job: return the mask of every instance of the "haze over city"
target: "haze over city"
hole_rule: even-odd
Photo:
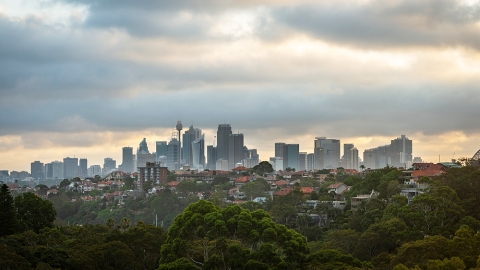
[[[144,137],[152,149],[157,141],[169,141],[177,120],[182,120],[186,128],[192,124],[205,132],[205,145],[212,144],[219,124],[229,123],[234,133],[244,133],[247,147],[257,149],[261,160],[274,156],[276,142],[299,144],[301,152],[312,152],[314,139],[319,136],[340,139],[342,144],[352,142],[359,151],[387,144],[404,133],[413,141],[413,154],[428,162],[449,161],[453,157],[471,157],[479,149],[480,119],[480,100],[479,7],[478,1],[320,1],[191,1],[164,2],[160,1],[97,1],[91,0],[43,1],[3,0],[0,6],[0,169],[28,171],[33,160],[49,162],[67,157],[88,158],[88,164],[102,164],[105,157],[111,157],[120,162],[124,145],[136,148]]]

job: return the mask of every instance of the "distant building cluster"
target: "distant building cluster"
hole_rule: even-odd
[[[197,171],[209,170],[228,171],[240,166],[247,168],[252,168],[261,162],[256,149],[249,149],[244,143],[244,133],[233,133],[230,124],[219,124],[213,144],[205,146],[205,137],[201,129],[191,126],[182,134],[183,127],[182,122],[178,121],[169,141],[156,141],[154,152],[150,151],[145,138],[140,143],[135,153],[133,147],[126,146],[122,148],[122,163],[117,166],[117,161],[110,157],[105,157],[103,165],[88,165],[87,158],[67,157],[60,161],[53,161],[45,164],[39,161],[31,162],[31,172],[21,172],[0,170],[0,181],[19,180],[29,178],[33,180],[52,179],[71,179],[77,177],[83,178],[97,176],[104,176],[115,171],[121,171],[127,173],[139,173],[149,179],[150,171],[161,168],[162,174],[167,169],[171,171],[179,169]],[[395,139],[391,140],[390,144],[364,150],[362,158],[358,149],[351,143],[343,143],[343,154],[339,139],[320,137],[314,139],[312,152],[300,152],[300,145],[278,142],[274,144],[274,151],[275,155],[268,160],[276,171],[290,170],[295,171],[329,170],[341,167],[345,169],[375,169],[387,166],[410,168],[413,162],[418,163],[422,162],[421,158],[412,156],[412,140],[408,139],[404,134]],[[157,171],[150,174],[155,176]]]

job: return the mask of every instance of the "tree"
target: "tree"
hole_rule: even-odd
[[[187,207],[175,220],[169,231],[166,243],[162,246],[160,263],[170,265],[183,259],[183,265],[189,265],[185,259],[199,268],[210,269],[267,269],[272,268],[299,269],[303,266],[308,250],[305,237],[296,232],[281,225],[274,223],[266,212],[262,210],[251,212],[236,205],[221,209],[210,202],[202,200]]]
[[[59,187],[61,189],[66,187],[70,185],[70,181],[67,179],[65,179],[60,182]]]
[[[13,234],[15,232],[18,225],[18,221],[16,215],[16,211],[13,197],[11,196],[10,191],[7,185],[3,184],[0,188],[0,237]]]
[[[143,189],[146,193],[147,192],[151,189],[153,188],[153,181],[151,180],[147,180],[149,181],[145,181],[143,185]]]
[[[21,225],[24,230],[32,230],[38,233],[42,229],[45,227],[53,227],[53,221],[55,220],[57,212],[50,201],[44,200],[32,193],[28,192],[15,198],[15,206],[17,210],[17,216]]]
[[[265,176],[265,174],[273,172],[274,170],[272,166],[269,162],[265,161],[262,161],[252,169],[253,171],[254,172],[260,175]]]

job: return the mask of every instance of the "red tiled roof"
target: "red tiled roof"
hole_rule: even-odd
[[[243,177],[238,177],[236,181],[234,182],[239,183],[245,183],[250,181],[250,177],[248,176],[241,176]]]
[[[285,186],[289,184],[290,183],[284,180],[280,180],[273,183],[277,184],[275,185],[281,186]]]
[[[232,169],[234,171],[245,171],[250,169],[243,166],[240,166]]]
[[[284,188],[274,193],[274,195],[284,196],[288,194],[293,189],[289,187],[288,188]]]
[[[313,189],[310,187],[301,187],[301,190],[303,194],[309,194],[313,192]]]

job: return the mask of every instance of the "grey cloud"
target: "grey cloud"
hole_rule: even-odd
[[[3,127],[0,135],[55,131],[66,134],[82,132],[109,131],[135,131],[153,128],[170,129],[179,117],[186,123],[193,121],[196,127],[215,129],[219,123],[226,122],[232,124],[234,131],[255,134],[264,129],[277,130],[278,135],[272,134],[272,139],[284,136],[300,136],[306,134],[328,134],[339,137],[410,134],[420,132],[428,135],[441,134],[445,132],[460,130],[468,134],[478,134],[480,130],[480,119],[471,117],[472,113],[478,113],[479,97],[474,86],[466,85],[451,91],[445,87],[434,85],[435,91],[422,91],[426,86],[416,89],[405,89],[400,87],[367,91],[363,89],[347,89],[344,94],[319,94],[312,96],[302,91],[293,92],[283,89],[257,91],[241,89],[224,91],[184,91],[180,94],[172,92],[160,94],[156,93],[145,93],[134,98],[111,100],[90,99],[82,102],[74,101],[66,101],[54,106],[46,100],[25,107],[13,114],[1,114],[0,121]],[[15,104],[1,104],[6,111],[13,111]],[[89,142],[82,140],[82,145]]]
[[[466,46],[480,49],[480,31],[475,25],[480,19],[480,4],[468,7],[460,4],[460,1],[448,0],[430,0],[424,1],[404,0],[402,1],[372,1],[367,4],[359,5],[303,5],[291,8],[280,8],[272,10],[272,15],[277,22],[296,30],[308,33],[321,39],[337,42],[342,44],[374,48],[412,46]]]

